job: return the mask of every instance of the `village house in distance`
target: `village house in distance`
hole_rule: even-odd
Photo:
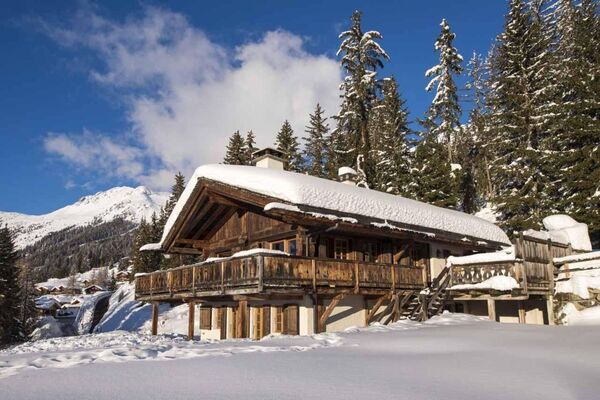
[[[214,339],[235,338],[261,338],[270,333],[299,334],[339,331],[351,326],[363,326],[373,322],[388,323],[403,318],[424,320],[447,309],[481,315],[503,322],[554,324],[554,258],[568,256],[577,251],[565,233],[528,231],[519,234],[513,244],[498,226],[475,216],[355,186],[355,172],[349,168],[340,169],[340,182],[284,171],[283,155],[277,150],[268,148],[255,152],[255,166],[205,165],[196,170],[165,226],[161,242],[144,246],[144,251],[161,251],[168,254],[202,255],[206,261],[169,270],[137,275],[136,280],[136,299],[153,303],[152,333],[157,334],[158,303],[189,303],[189,336],[193,338],[195,311],[199,305],[201,337]],[[584,242],[579,251],[589,250]]]

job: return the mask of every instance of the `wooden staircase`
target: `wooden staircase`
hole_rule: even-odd
[[[419,293],[414,292],[410,300],[407,304],[405,308],[401,308],[401,319],[409,319],[419,321],[424,321],[433,316],[441,314],[444,308],[445,303],[447,299],[446,289],[450,281],[449,267],[445,267],[430,285]]]

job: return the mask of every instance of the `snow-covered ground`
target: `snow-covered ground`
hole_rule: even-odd
[[[74,337],[50,339],[24,344],[0,353],[0,383],[2,399],[119,399],[186,399],[197,398],[220,399],[320,399],[334,398],[387,399],[594,399],[600,391],[600,336],[596,327],[559,327],[500,324],[476,317],[458,314],[445,314],[424,323],[404,321],[387,326],[376,325],[368,328],[355,328],[339,334],[324,334],[302,337],[269,337],[260,341],[234,340],[211,343],[198,341],[185,342],[182,335],[151,335],[119,331]]]

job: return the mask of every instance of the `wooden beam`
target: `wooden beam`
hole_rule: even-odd
[[[247,315],[248,304],[246,300],[242,300],[238,302],[238,309],[236,315],[236,322],[235,320],[237,338],[245,338],[248,336],[246,327]]]
[[[194,321],[195,317],[194,317],[196,305],[194,302],[189,302],[188,305],[188,340],[193,340],[194,334]]]
[[[152,319],[151,330],[151,334],[155,336],[157,335],[158,321],[158,313],[159,303],[157,302],[153,302],[152,305]]]
[[[521,324],[525,324],[526,322],[526,312],[524,306],[524,302],[522,301],[518,301],[518,309],[519,323]]]
[[[489,319],[493,321],[496,321],[496,315],[495,300],[492,299],[488,299],[487,301],[488,313]]]
[[[377,300],[373,307],[368,313],[366,320],[366,324],[367,326],[370,324],[371,320],[376,314],[379,309],[387,299],[389,299],[392,294],[391,292],[390,292],[379,298]]]
[[[325,330],[326,324],[325,326],[326,321],[329,317],[333,311],[334,309],[339,303],[347,294],[348,293],[340,293],[335,296],[320,317],[319,322],[319,332],[324,332]]]

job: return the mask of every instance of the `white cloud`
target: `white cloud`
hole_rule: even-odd
[[[221,162],[229,135],[237,129],[245,132],[251,129],[256,133],[259,145],[270,145],[283,120],[288,119],[301,138],[308,116],[319,101],[329,114],[336,114],[338,101],[338,85],[341,78],[340,68],[335,60],[323,55],[315,55],[306,51],[301,37],[282,30],[266,32],[261,39],[241,44],[234,49],[227,49],[213,42],[200,30],[190,25],[183,15],[148,6],[141,16],[121,22],[110,21],[94,13],[80,13],[75,25],[67,28],[47,28],[46,32],[59,43],[77,49],[84,47],[93,50],[99,57],[101,68],[89,72],[93,80],[113,90],[127,102],[127,111],[135,146],[129,141],[84,133],[81,137],[70,135],[49,135],[45,142],[46,149],[67,161],[88,168],[99,164],[105,165],[114,160],[118,166],[114,172],[153,187],[164,188],[170,186],[173,173],[179,170],[189,174],[195,166],[209,162]],[[94,141],[106,151],[99,155],[86,145]],[[145,169],[140,170],[143,160],[158,160],[151,167],[144,161]]]

